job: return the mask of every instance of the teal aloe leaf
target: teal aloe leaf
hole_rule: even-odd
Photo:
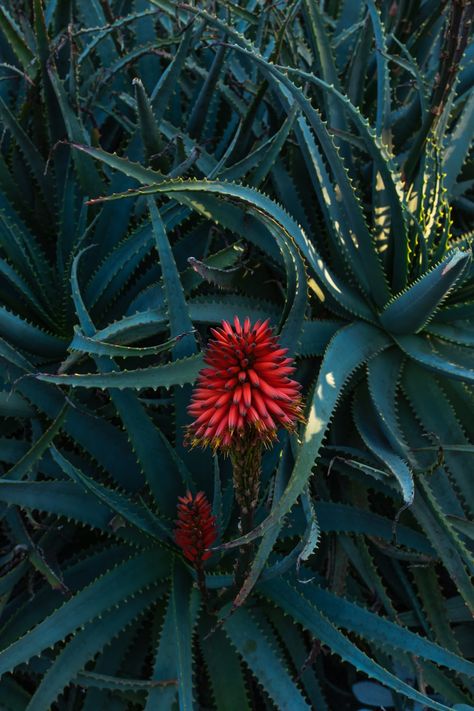
[[[203,358],[200,354],[159,366],[153,366],[144,369],[113,371],[105,373],[51,375],[46,373],[39,373],[36,377],[40,380],[60,385],[69,385],[76,387],[111,389],[139,389],[179,386],[194,382],[203,366]]]
[[[192,645],[193,623],[190,602],[192,579],[178,560],[175,564],[172,581],[171,603],[177,672],[179,705],[182,711],[191,711],[195,708],[194,701],[192,671],[193,662],[192,657]]]
[[[462,276],[471,261],[471,253],[455,250],[454,252],[389,302],[380,315],[380,322],[385,329],[394,334],[410,334],[419,332],[432,318],[442,302]]]
[[[243,608],[239,608],[234,614],[225,621],[223,628],[230,641],[263,687],[281,711],[307,711],[310,707],[291,677],[282,659],[265,634],[252,614]]]
[[[54,448],[52,454],[54,460],[61,468],[75,483],[84,488],[106,505],[111,507],[126,521],[145,533],[157,539],[167,538],[171,535],[168,527],[164,524],[143,505],[138,504],[119,493],[95,481],[84,474]]]
[[[437,711],[449,711],[449,707],[434,701],[402,681],[375,661],[370,658],[342,633],[337,628],[327,617],[294,588],[283,580],[277,580],[262,586],[265,594],[313,634],[320,642],[329,646],[332,651],[372,678],[406,697],[418,702]]]
[[[417,363],[436,373],[469,383],[474,382],[474,368],[471,349],[457,347],[453,344],[448,344],[442,341],[420,336],[400,335],[396,337],[396,341],[404,353]]]
[[[19,638],[3,651],[0,661],[0,675],[39,654],[45,649],[66,637],[80,627],[121,602],[167,575],[169,571],[169,565],[163,551],[147,550],[118,565],[95,580],[88,586],[82,589],[49,616],[44,619],[24,636]]]
[[[150,606],[155,602],[160,593],[156,585],[138,593],[129,601],[118,608],[106,613],[99,619],[89,623],[72,638],[58,655],[48,670],[27,706],[27,711],[43,711],[51,705],[76,673],[80,672],[87,662],[91,659],[106,645]],[[120,688],[120,684],[117,680],[117,687]]]
[[[363,384],[357,390],[354,403],[354,419],[358,430],[367,447],[377,458],[395,477],[399,483],[405,504],[409,505],[413,502],[414,494],[414,488],[413,475],[406,461],[396,453],[393,450],[380,429],[375,414],[367,386]]]

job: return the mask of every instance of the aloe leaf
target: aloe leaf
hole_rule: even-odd
[[[393,520],[374,513],[348,505],[319,501],[315,505],[318,522],[322,532],[351,533],[372,536],[389,542],[393,541]],[[397,524],[397,542],[401,545],[414,550],[426,556],[433,557],[437,554],[427,538],[418,532],[408,527]]]
[[[391,471],[399,483],[405,504],[411,505],[414,498],[414,488],[413,475],[405,460],[393,451],[383,434],[379,429],[368,390],[367,386],[360,386],[357,391],[354,402],[354,420],[358,430],[367,447],[377,458],[383,464]]]
[[[418,594],[421,599],[424,613],[429,623],[438,644],[455,653],[460,655],[459,647],[448,619],[445,601],[441,587],[434,566],[420,567],[412,568],[412,573],[416,586]]]
[[[173,339],[184,333],[192,334],[193,326],[188,311],[187,306],[175,261],[163,222],[153,200],[149,198],[148,207],[152,222],[154,236],[157,250],[159,254],[170,324],[170,334]],[[179,341],[173,350],[173,354],[176,359],[192,356],[196,351],[195,340],[189,335]]]
[[[244,320],[247,315],[254,321],[269,318],[272,325],[277,325],[279,311],[272,302],[258,301],[246,296],[221,294],[217,297],[198,297],[188,301],[191,320],[196,323],[213,324],[223,320],[231,321],[235,314]],[[149,337],[165,329],[166,319],[166,313],[164,308],[152,308],[123,318],[116,322],[97,331],[95,337],[100,341],[113,341],[127,343]]]
[[[389,345],[389,340],[382,332],[368,324],[355,323],[339,330],[331,340],[324,356],[312,398],[307,424],[303,433],[295,464],[288,484],[278,504],[268,517],[250,533],[243,536],[229,544],[224,544],[224,548],[237,546],[250,541],[262,535],[272,526],[281,524],[283,518],[297,501],[312,473],[312,468],[323,441],[326,431],[347,381],[354,371]]]
[[[215,704],[219,711],[250,711],[250,707],[241,665],[238,657],[222,630],[216,629],[209,633],[209,627],[213,629],[210,623],[207,628],[203,627],[200,637],[200,644],[209,676]]]
[[[195,707],[193,697],[192,662],[192,656],[191,649],[192,645],[193,623],[190,607],[190,598],[192,582],[191,578],[180,562],[175,562],[172,579],[171,596],[171,605],[173,625],[173,633],[175,644],[176,663],[178,680],[178,690],[179,706],[182,711],[191,711]]]
[[[417,363],[437,373],[463,381],[467,383],[474,381],[474,369],[470,366],[472,362],[472,354],[463,353],[460,348],[456,349],[455,346],[444,346],[441,341],[435,346],[433,340],[419,336],[400,336],[396,337],[396,342],[405,353],[413,360]]]
[[[463,547],[451,525],[439,507],[424,477],[420,477],[420,483],[413,506],[413,512],[438,553],[446,569],[471,613],[474,611],[474,595],[469,575],[462,559]]]
[[[276,608],[267,611],[266,613],[277,632],[292,660],[294,667],[299,670],[299,678],[307,697],[318,711],[329,711],[326,699],[322,690],[320,681],[312,666],[307,667],[308,657],[308,651],[307,646],[303,638],[303,634],[289,618],[280,614],[279,610]]]
[[[361,252],[355,244],[343,209],[336,196],[336,190],[330,178],[324,161],[306,120],[301,116],[297,121],[295,132],[301,147],[308,171],[322,211],[324,215],[326,226],[338,259],[343,261],[345,267],[353,273],[357,283],[366,294],[370,293],[370,280],[366,273]]]
[[[59,385],[70,385],[74,387],[100,388],[104,389],[115,388],[120,390],[128,388],[140,390],[140,389],[179,386],[194,382],[203,366],[203,360],[202,355],[197,355],[160,366],[151,367],[143,369],[115,371],[99,374],[52,375],[44,373],[40,373],[35,376],[40,380]]]
[[[452,325],[439,323],[430,323],[425,330],[430,334],[442,339],[462,346],[473,347],[474,345],[474,333],[472,325],[468,322],[459,321],[456,325]]]
[[[175,642],[174,609],[174,602],[170,596],[167,605],[155,656],[151,681],[155,681],[159,683],[160,679],[177,678],[177,648]],[[176,686],[158,687],[149,690],[144,711],[154,711],[158,707],[164,711],[173,711],[177,694],[177,684]]]
[[[55,419],[47,430],[36,440],[32,446],[5,474],[6,478],[12,480],[21,480],[39,460],[50,446],[54,439],[61,429],[66,418],[69,406],[65,404]]]
[[[373,0],[366,0],[366,2],[373,27],[375,39],[376,47],[377,79],[377,98],[376,105],[377,109],[376,124],[377,135],[383,140],[387,140],[387,134],[390,115],[390,78],[386,56],[386,40],[382,23],[377,9]]]
[[[460,674],[472,676],[474,669],[474,664],[470,661],[421,636],[410,631],[388,619],[315,584],[308,588],[301,589],[301,593],[324,615],[336,626],[357,634],[367,640],[383,647],[389,647],[404,653],[408,653],[446,667]],[[276,588],[280,587],[280,583],[276,583]],[[283,582],[282,587],[287,584]]]
[[[72,143],[72,147],[78,151],[104,163],[114,169],[118,170],[129,177],[133,178],[142,184],[148,185],[160,182],[163,178],[162,173],[129,160],[128,158],[118,156],[114,153],[109,153],[99,148],[96,148],[76,141]]]
[[[203,28],[203,24],[197,27],[193,26],[188,27],[184,33],[175,56],[170,64],[160,77],[152,92],[150,99],[155,111],[155,118],[158,126],[165,113],[172,95],[176,88],[176,84],[183,69],[185,61],[190,49],[192,41],[197,39]]]
[[[79,591],[68,601],[39,623],[24,636],[19,638],[3,651],[0,661],[0,675],[25,662],[66,637],[81,626],[94,619],[117,604],[126,600],[145,588],[166,576],[169,569],[168,560],[162,551],[147,550],[116,566]]]
[[[51,64],[48,69],[48,77],[57,99],[58,104],[65,124],[69,140],[74,143],[82,143],[86,142],[87,137],[84,129],[79,119],[73,111],[71,107],[63,84],[54,67]],[[73,157],[82,188],[85,194],[91,196],[97,195],[103,192],[103,183],[92,161],[87,157],[76,153]]]
[[[105,504],[109,506],[132,525],[156,539],[161,540],[170,536],[170,532],[167,526],[144,506],[135,503],[125,496],[95,481],[84,474],[60,453],[57,449],[53,448],[52,453],[53,459],[61,468],[76,484],[83,487]]]
[[[64,353],[65,346],[65,342],[55,336],[44,331],[3,307],[0,306],[0,334],[9,340],[14,344],[24,349],[29,352],[33,352],[49,358],[55,358]]]
[[[218,47],[206,77],[197,96],[188,120],[187,127],[187,132],[191,137],[199,139],[203,131],[209,109],[212,104],[212,96],[217,84],[222,68],[224,64],[226,48],[222,45]]]
[[[21,64],[28,75],[34,76],[33,65],[34,56],[33,52],[26,42],[24,37],[15,21],[4,6],[0,6],[0,28]]]
[[[0,258],[0,274],[9,281],[12,286],[16,288],[29,303],[31,308],[32,308],[51,326],[55,327],[55,322],[45,311],[37,299],[35,294],[25,279],[10,266],[6,260]]]
[[[107,504],[93,498],[88,490],[70,481],[38,481],[34,482],[24,481],[11,481],[7,479],[0,479],[0,500],[6,503],[21,506],[27,509],[40,511],[66,517],[100,530],[112,532],[111,524],[114,514],[113,509]]]
[[[444,186],[448,193],[451,192],[460,173],[469,151],[473,133],[474,133],[474,93],[471,92],[466,101],[454,128],[449,134],[445,142],[443,166],[444,178]]]
[[[19,147],[26,162],[30,167],[34,176],[44,195],[47,197],[47,191],[51,189],[49,177],[45,177],[45,163],[38,149],[21,126],[2,98],[0,98],[0,117],[4,126],[12,135]]]
[[[133,347],[108,343],[92,338],[85,336],[76,328],[74,336],[68,348],[70,350],[86,354],[114,357],[143,357],[162,353],[172,349],[183,337],[184,333],[169,339],[163,343],[155,346],[141,347]]]
[[[32,697],[27,707],[27,711],[42,711],[53,703],[75,675],[107,644],[136,618],[155,602],[159,592],[159,587],[153,586],[143,591],[138,593],[131,600],[115,609],[106,613],[99,619],[89,623],[70,640],[54,660]]]
[[[34,416],[34,411],[20,395],[16,393],[7,393],[0,390],[0,413],[3,417],[7,417],[30,418]]]
[[[397,402],[397,393],[401,375],[403,356],[397,348],[391,348],[370,361],[367,368],[368,379],[367,379],[370,396],[377,414],[378,421],[382,428],[384,434],[394,451],[404,458],[408,457],[406,443],[398,421]]]
[[[176,686],[176,679],[164,679],[160,681],[149,681],[145,679],[133,679],[86,671],[81,671],[76,676],[75,681],[78,685],[84,688],[95,688],[99,689],[124,692],[129,691],[141,692],[144,693],[150,689],[164,687]]]
[[[263,158],[259,163],[253,172],[248,183],[252,186],[257,187],[263,183],[267,177],[278,157],[281,153],[285,143],[293,128],[295,120],[298,110],[296,105],[289,114],[276,134],[269,139],[268,143],[270,144]],[[224,170],[220,178],[232,179],[226,173]]]
[[[260,218],[266,225],[269,231],[276,239],[285,262],[287,281],[285,296],[285,303],[281,321],[280,336],[279,340],[282,346],[288,347],[291,353],[298,347],[304,320],[307,302],[307,279],[303,260],[299,251],[292,241],[282,238],[282,234],[276,230],[273,222],[260,214]]]
[[[16,710],[17,711],[25,709],[30,698],[30,694],[17,682],[12,677],[4,677],[0,683],[0,692],[6,711]]]
[[[434,435],[442,452],[443,460],[459,490],[461,496],[471,511],[474,511],[474,495],[471,476],[469,472],[471,461],[469,449],[470,445],[456,412],[441,386],[431,374],[422,372],[418,366],[409,362],[404,369],[402,384],[406,395],[426,435]],[[441,504],[448,503],[446,492],[439,497]],[[458,451],[448,446],[461,447]],[[444,469],[442,475],[444,479],[446,475]],[[454,509],[450,513],[457,513]]]
[[[0,233],[2,240],[2,245],[6,255],[17,271],[25,277],[30,284],[34,284],[38,288],[37,295],[46,310],[50,304],[55,285],[55,279],[41,247],[39,245],[35,235],[30,232],[23,221],[13,209],[9,203],[1,205],[0,214]],[[2,202],[2,193],[0,193],[0,205]]]
[[[332,85],[341,91],[339,79],[327,32],[325,30],[322,14],[316,0],[304,0],[303,5],[305,18],[311,46],[313,54],[317,61],[318,69],[316,73],[322,77],[327,84]],[[327,113],[330,125],[334,128],[345,129],[346,123],[342,112],[339,112],[336,104],[332,96],[325,94],[324,99],[327,106]]]
[[[282,659],[260,628],[253,615],[244,608],[239,608],[233,615],[227,618],[223,625],[224,630],[230,641],[252,672],[279,709],[283,711],[295,711],[306,710],[310,708],[288,672]]]
[[[104,419],[100,419],[83,409],[71,407],[64,425],[65,431],[98,462],[110,475],[115,481],[128,490],[135,491],[142,485],[143,479],[128,441],[124,433]],[[17,384],[17,390],[40,411],[45,413],[50,418],[55,418],[64,403],[64,399],[58,391],[33,378],[22,378]],[[20,370],[18,376],[25,374]],[[0,351],[2,345],[0,339]]]
[[[3,625],[1,631],[1,639],[2,649],[7,648],[19,638],[27,635],[30,630],[48,617],[64,603],[64,593],[57,590],[53,590],[46,582],[37,589],[35,597],[35,606],[29,605],[28,594],[21,595],[18,599],[18,609],[20,614],[10,616]],[[62,567],[63,580],[65,587],[69,590],[77,591],[93,582],[96,578],[130,557],[132,549],[129,544],[118,543],[114,545],[94,549],[84,558],[65,563]]]
[[[162,141],[158,126],[152,110],[150,102],[142,82],[138,77],[133,80],[138,117],[140,124],[140,131],[145,150],[145,155],[147,163],[155,164],[158,163],[158,156],[163,148]]]
[[[118,29],[138,20],[152,16],[157,14],[157,11],[152,9],[148,9],[141,12],[136,12],[119,18],[113,22],[108,23],[94,32],[93,37],[84,48],[79,55],[77,59],[77,64],[80,65],[96,47],[101,41]],[[76,35],[80,35],[91,32],[91,30],[87,28],[82,28],[77,31]],[[175,43],[175,41],[172,37],[169,41],[171,43]]]
[[[438,711],[448,711],[449,707],[434,701],[399,679],[365,654],[352,642],[339,631],[325,616],[294,588],[283,580],[264,584],[261,586],[265,594],[313,634],[320,642],[329,646],[332,652],[337,654],[350,663],[360,671],[406,697]]]
[[[330,340],[340,328],[344,325],[342,321],[329,320],[313,321],[306,320],[304,323],[300,342],[296,352],[303,357],[314,356],[322,356],[327,348]]]
[[[404,292],[396,296],[386,305],[379,318],[382,325],[386,330],[394,334],[406,334],[419,332],[427,324],[448,294],[464,273],[471,260],[471,253],[456,250],[440,263],[407,288]]]

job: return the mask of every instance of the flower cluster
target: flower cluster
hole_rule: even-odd
[[[197,566],[210,557],[212,553],[208,550],[216,540],[217,536],[216,520],[211,511],[211,507],[205,495],[202,491],[193,496],[188,490],[185,496],[177,498],[179,502],[177,507],[178,519],[176,523],[175,540],[187,559]]]
[[[235,317],[234,328],[225,320],[220,328],[210,329],[213,336],[209,343],[204,359],[207,366],[200,373],[188,411],[195,419],[188,429],[188,440],[194,445],[220,447],[229,450],[247,434],[256,434],[263,443],[268,444],[274,439],[279,428],[294,429],[297,421],[302,419],[302,409],[299,384],[290,377],[295,369],[292,359],[287,356],[287,348],[281,348],[268,323],[258,321],[252,326],[248,317],[243,324]]]

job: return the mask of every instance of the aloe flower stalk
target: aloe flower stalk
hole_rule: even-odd
[[[202,490],[194,496],[187,490],[186,495],[178,498],[177,512],[178,518],[176,522],[175,537],[176,544],[181,548],[185,557],[189,560],[196,570],[198,579],[198,584],[204,599],[206,599],[206,591],[204,571],[204,562],[213,554],[209,549],[217,538],[217,531],[216,520],[212,513],[210,504]]]
[[[199,375],[188,411],[194,419],[187,431],[186,439],[189,444],[223,450],[232,459],[235,496],[240,507],[242,533],[251,530],[259,495],[262,449],[275,441],[278,429],[283,428],[292,431],[303,418],[300,384],[291,378],[295,369],[293,361],[287,354],[287,349],[281,347],[269,324],[269,320],[256,322],[253,326],[248,316],[242,325],[237,315],[232,325],[224,320],[221,327],[210,329],[213,337],[209,342],[204,359],[206,366]]]

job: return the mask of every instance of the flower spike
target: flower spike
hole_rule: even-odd
[[[290,377],[295,369],[292,358],[287,357],[287,348],[281,348],[269,325],[269,320],[256,322],[253,327],[248,317],[242,324],[236,315],[233,325],[223,320],[221,327],[211,329],[212,337],[207,348],[204,359],[206,366],[200,373],[188,411],[194,419],[187,432],[187,441],[193,445],[210,446],[214,449],[221,448],[227,451],[238,448],[244,438],[251,438],[267,445],[273,441],[279,428],[293,430],[297,422],[303,420],[300,385]]]
[[[207,560],[212,554],[209,549],[217,538],[216,520],[211,511],[211,507],[205,495],[202,491],[193,496],[189,490],[184,497],[178,497],[178,504],[177,508],[178,518],[175,531],[175,541],[182,550],[185,557],[196,567],[202,566],[203,561]]]

